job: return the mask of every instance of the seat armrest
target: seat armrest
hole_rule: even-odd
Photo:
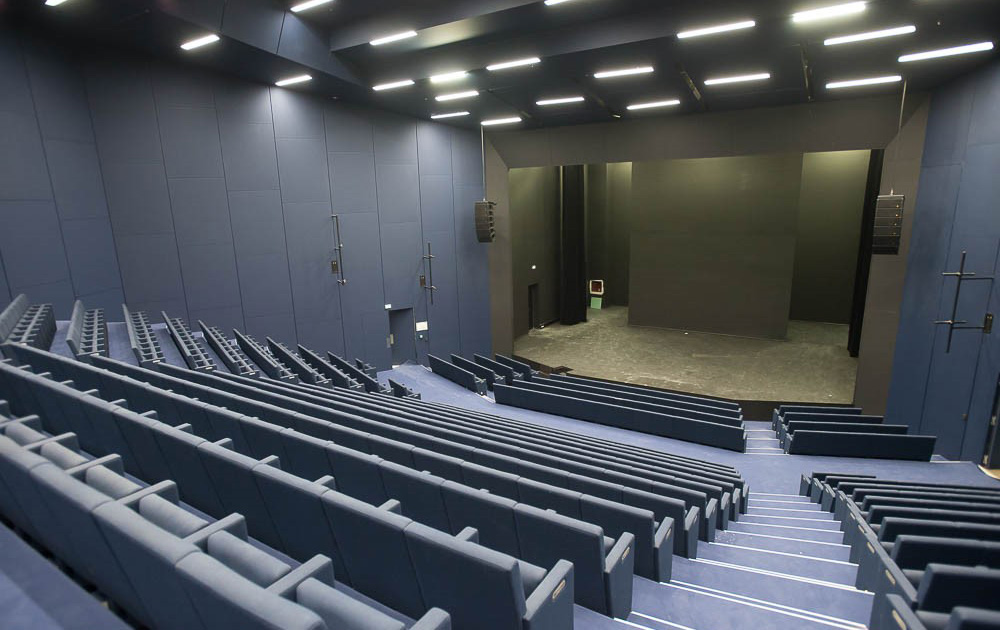
[[[471,527],[465,527],[462,531],[455,535],[455,538],[459,540],[470,542],[478,544],[479,542],[479,534],[478,529]]]
[[[333,476],[329,475],[324,475],[313,482],[332,490],[337,490],[336,480]]]
[[[624,563],[632,563],[634,567],[634,558],[635,536],[629,532],[623,532],[611,549],[605,559],[604,566],[604,572],[609,573],[618,565]]]
[[[102,457],[96,458],[80,465],[66,469],[67,473],[77,478],[82,480],[87,470],[96,466],[103,466],[115,473],[124,476],[124,467],[121,457],[117,454],[112,454]]]
[[[166,480],[141,489],[118,500],[119,503],[131,507],[147,496],[154,495],[158,495],[174,504],[179,503],[179,491],[175,482],[170,480]]]
[[[379,506],[378,505],[379,509],[385,510],[391,512],[402,515],[401,508],[401,504],[398,500],[394,499],[389,499]]]
[[[677,549],[678,555],[683,555],[686,557],[693,557],[696,552],[699,535],[700,525],[700,509],[696,507],[691,507],[685,515],[683,536],[675,538],[675,549]]]
[[[613,618],[624,619],[631,613],[633,594],[633,577],[635,566],[635,536],[629,532],[624,532],[613,546],[605,559],[604,570],[606,609],[605,614]]]
[[[79,452],[79,443],[76,433],[68,432],[53,436],[31,443],[23,445],[23,448],[30,451],[37,451],[44,445],[52,443],[60,444],[76,452]]]
[[[317,555],[294,569],[269,586],[267,590],[284,598],[294,600],[294,593],[299,584],[308,579],[313,578],[329,586],[334,587],[334,571],[331,559],[322,555]]]
[[[449,614],[439,608],[430,608],[414,625],[410,626],[410,630],[451,630],[451,622]]]
[[[209,537],[214,534],[221,531],[225,531],[242,540],[247,540],[248,536],[248,531],[245,519],[240,513],[234,513],[209,524],[183,539],[184,541],[197,546],[204,551]]]
[[[574,581],[573,564],[565,560],[559,560],[547,574],[532,593],[526,593],[526,610],[522,625],[522,630],[563,629],[568,630],[573,627]]]
[[[659,524],[654,534],[653,546],[655,579],[662,582],[669,582],[672,574],[672,567],[676,530],[673,518],[665,517]]]
[[[13,424],[22,424],[39,432],[43,432],[44,428],[38,415],[29,415],[18,418],[12,418],[0,420],[0,427],[2,427]]]

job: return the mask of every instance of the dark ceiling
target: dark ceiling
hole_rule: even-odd
[[[902,54],[986,41],[996,42],[1000,33],[1000,3],[996,0],[870,0],[862,13],[804,24],[792,23],[793,12],[844,3],[849,0],[569,0],[549,6],[541,0],[339,0],[295,14],[287,10],[302,0],[67,0],[58,7],[46,7],[43,0],[9,3],[0,6],[28,27],[178,58],[264,82],[306,72],[314,79],[293,88],[369,104],[423,118],[452,111],[469,111],[470,115],[445,122],[475,128],[482,119],[521,116],[523,128],[601,122],[617,117],[664,115],[665,110],[627,111],[631,103],[675,99],[682,101],[668,115],[821,101],[900,92],[902,83],[836,90],[824,87],[832,81],[898,74],[906,79],[909,90],[924,90],[943,83],[997,55],[996,51],[902,64],[896,60]],[[824,46],[824,39],[907,25],[917,27],[913,34],[837,46]],[[678,31],[754,19],[756,28],[689,39],[677,39]],[[769,81],[705,87],[706,78],[769,71]],[[593,76],[597,71],[647,65],[655,67],[653,74],[599,80]],[[179,51],[179,43],[209,32],[219,33],[222,41],[192,52]],[[484,69],[489,64],[527,57],[540,57],[537,64],[493,73]],[[416,31],[418,36],[382,46],[371,46],[368,40],[408,30]],[[458,70],[469,71],[464,79],[444,85],[429,82],[432,75]],[[476,89],[480,96],[446,103],[435,102],[435,95]],[[584,96],[584,102],[546,107],[535,105],[539,99]],[[412,78],[414,86],[374,93],[372,85]]]

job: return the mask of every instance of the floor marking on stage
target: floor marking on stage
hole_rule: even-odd
[[[763,523],[748,523],[741,521],[737,521],[736,524],[744,524],[757,527],[770,527],[786,529],[792,529],[806,531],[811,531],[829,533],[838,533],[843,535],[843,531],[839,529],[830,529],[814,528],[791,526],[773,524]],[[837,521],[828,521],[832,523]],[[731,530],[735,532],[740,530]]]
[[[709,591],[737,599],[750,601],[768,606],[787,610],[811,616],[820,618],[858,628],[867,627],[863,623],[794,607],[767,600],[764,600],[740,594],[682,581],[678,580],[672,580],[671,583],[702,590]]]
[[[845,545],[841,543],[837,543],[821,541],[817,541],[806,539],[802,539],[790,537],[776,536],[751,532],[746,532],[735,530],[727,530],[725,533],[737,535],[743,535],[775,539],[792,541],[815,544],[831,546],[849,547],[849,545]],[[826,530],[814,530],[817,531],[828,531]]]
[[[733,569],[748,572],[815,585],[835,589],[874,595],[874,593],[867,591],[861,591],[853,586],[811,578],[751,567],[743,565],[707,559],[696,558],[690,560],[690,562]]]
[[[675,583],[662,583],[660,584],[680,590],[703,595],[742,605],[809,621],[843,630],[856,630],[860,627],[852,623],[849,625],[841,623],[836,623],[815,617],[805,615],[783,610],[747,601],[742,601],[707,591],[703,591],[680,586]]]
[[[756,507],[752,509],[760,510],[783,511],[789,512],[812,513],[829,513],[821,509],[818,505],[817,509],[811,510],[796,509],[784,508],[762,507]]]
[[[746,517],[767,518],[787,520],[807,521],[816,522],[821,522],[835,524],[839,523],[835,520],[831,519],[814,519],[798,517],[775,516],[767,515],[762,515],[746,513],[742,516]]]
[[[708,545],[714,545],[723,547],[747,550],[763,553],[786,556],[797,558],[843,565],[858,566],[856,563],[846,561],[822,558],[788,552],[769,550],[750,547],[728,543],[709,542]]]
[[[694,628],[665,620],[645,614],[634,611],[631,614],[665,625],[682,630],[695,630]],[[644,628],[644,626],[640,626],[631,622],[624,622],[637,627]],[[646,630],[652,630],[651,628]]]

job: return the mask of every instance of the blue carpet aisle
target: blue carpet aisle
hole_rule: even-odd
[[[424,400],[485,412],[625,443],[736,466],[751,486],[749,510],[711,543],[701,543],[696,560],[675,556],[672,581],[663,584],[635,576],[633,613],[625,620],[611,619],[576,605],[575,627],[584,630],[635,628],[651,630],[722,630],[751,627],[760,630],[829,628],[860,630],[869,620],[872,596],[853,587],[857,566],[848,560],[848,551],[833,515],[798,494],[799,477],[815,470],[839,470],[917,480],[1000,486],[969,463],[932,462],[928,463],[797,456],[783,454],[769,422],[746,422],[750,443],[745,454],[499,405],[435,375],[422,366],[406,365],[378,374],[383,383],[390,378],[421,393]],[[28,553],[14,572],[9,562],[0,563],[0,601],[11,604],[0,606],[0,627],[24,627],[23,619],[39,619],[34,627],[71,628],[76,621],[47,616],[40,594],[19,586],[27,576],[41,576],[56,570],[41,557]],[[110,356],[134,364],[124,325],[109,325]],[[122,624],[71,582],[63,578],[84,600],[97,608],[97,618],[88,618],[88,628],[118,628]],[[155,326],[167,364],[183,366],[183,360],[162,325]],[[60,324],[51,349],[67,356],[65,323]],[[209,348],[220,370],[226,369]]]

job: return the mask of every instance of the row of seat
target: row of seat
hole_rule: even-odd
[[[260,372],[246,354],[234,343],[230,341],[218,327],[207,325],[203,320],[198,320],[198,324],[208,345],[212,348],[228,370],[233,373],[251,377],[260,377]]]
[[[417,400],[421,400],[421,395],[410,388],[392,379],[388,379],[388,384],[393,395],[397,397]]]
[[[299,382],[326,387],[334,386],[333,381],[325,376],[313,367],[297,354],[291,351],[287,347],[268,336],[266,340],[268,349],[273,357],[291,370],[298,377]]]
[[[66,342],[75,356],[80,360],[87,361],[89,356],[96,355],[109,356],[108,336],[106,319],[103,309],[86,309],[82,301],[76,299],[73,309],[66,336]]]
[[[192,435],[188,426],[173,427],[157,420],[155,412],[139,414],[22,369],[0,364],[0,377],[21,407],[35,406],[88,434],[92,451],[122,453],[125,469],[149,483],[173,477],[178,483],[181,499],[212,516],[237,511],[244,515],[252,536],[298,560],[321,552],[331,558],[336,572],[352,588],[414,619],[437,606],[450,613],[455,628],[572,628],[573,619],[573,566],[562,559],[547,570],[473,543],[477,532],[468,530],[454,536],[416,522],[397,513],[398,503],[375,507],[329,488],[336,480],[324,477],[311,482],[281,470],[278,458],[257,459],[232,451],[228,440],[213,442]]]
[[[127,305],[122,304],[122,309],[132,351],[140,365],[160,363],[165,359],[154,329],[147,314],[141,311],[131,312]]]
[[[772,422],[784,450],[790,454],[824,455],[831,456],[929,461],[933,454],[936,436],[908,435],[909,426],[884,424],[882,416],[866,416],[861,414],[861,409],[854,407],[782,406],[774,410]]]
[[[481,464],[436,452],[436,441],[423,442],[428,448],[416,447],[379,436],[351,430],[262,403],[257,403],[222,391],[105,359],[100,365],[132,376],[147,383],[208,403],[226,407],[238,413],[261,418],[323,440],[332,440],[342,447],[367,454],[373,454],[417,470],[426,470],[441,478],[488,490],[493,494],[540,508],[555,510],[561,515],[599,525],[607,535],[619,538],[612,550],[627,531],[636,537],[634,552],[635,573],[661,581],[669,580],[674,538],[674,523],[670,518],[657,519],[651,510],[620,504],[622,489],[610,498],[587,495],[578,491],[566,490],[541,481],[491,469]],[[79,387],[97,387],[109,397],[141,398],[144,392],[124,387],[126,382],[111,371],[93,368],[47,353],[15,349],[18,360],[52,372],[60,379],[72,378]],[[135,405],[138,409],[152,409],[156,403],[148,399]],[[388,402],[412,402],[404,399],[379,397]],[[350,477],[360,483],[361,476],[353,473]],[[695,523],[692,545],[696,542],[697,527]],[[160,406],[165,418],[169,416],[168,410]]]
[[[434,373],[447,379],[479,395],[486,395],[488,388],[488,382],[486,378],[482,378],[472,371],[455,363],[451,363],[433,355],[428,355],[428,362],[431,369]]]
[[[30,306],[29,300],[25,294],[18,294],[0,313],[0,344],[8,338],[20,321],[25,312]]]
[[[816,472],[802,480],[800,490],[834,513],[844,533],[844,543],[850,547],[850,560],[859,565],[855,587],[876,593],[869,627],[873,630],[937,628],[1000,628],[1000,603],[994,595],[1000,582],[1000,497],[1000,486],[972,486],[877,478],[869,475]]]
[[[53,306],[49,304],[30,304],[26,295],[20,293],[0,314],[0,342],[6,341],[45,349],[49,349],[56,332],[56,322]]]
[[[374,369],[359,360],[354,364],[328,351],[325,361],[314,351],[303,354],[304,358],[316,367],[321,368],[325,365],[342,372],[349,377],[362,384],[364,390],[370,393],[390,393],[376,380]],[[300,345],[300,354],[303,349]]]
[[[178,505],[178,486],[167,480],[148,487],[126,477],[117,454],[92,460],[80,453],[72,433],[53,436],[42,433],[37,415],[0,423],[0,513],[108,597],[112,604],[140,625],[164,630],[233,628],[269,630],[276,628],[311,630],[403,630],[408,624],[336,588],[332,560],[319,554],[299,564],[286,561],[248,542],[246,519],[235,513],[211,522]],[[451,626],[447,613],[435,608],[410,628],[414,630],[445,630]]]
[[[279,360],[273,356],[267,347],[259,343],[252,337],[234,329],[233,333],[238,346],[256,365],[264,375],[273,379],[294,382],[298,382],[298,376]]]
[[[183,319],[170,317],[165,311],[161,311],[161,315],[166,325],[170,336],[185,362],[190,369],[208,371],[215,370],[217,366],[200,341],[194,335]]]
[[[231,375],[209,380],[197,379],[198,375],[170,366],[164,366],[166,373],[208,384],[256,400],[332,422],[342,426],[429,448],[443,454],[475,461],[500,471],[529,476],[538,480],[653,510],[659,520],[667,516],[683,526],[685,540],[678,543],[678,553],[688,554],[688,539],[714,540],[716,527],[728,523],[734,484],[727,480],[692,480],[664,471],[640,470],[629,464],[593,454],[577,454],[548,446],[527,445],[509,435],[498,435],[490,431],[456,427],[449,421],[402,411],[388,413],[379,399],[363,403],[338,399],[336,391],[320,390],[290,396],[281,385],[262,382],[251,388]]]
[[[313,437],[171,392],[122,378],[118,384],[130,408],[156,411],[158,419],[171,425],[190,424],[194,435],[210,440],[231,439],[233,451],[261,459],[276,454],[287,471],[309,480],[331,475],[338,480],[335,489],[372,505],[381,505],[392,498],[401,501],[402,515],[440,530],[456,534],[468,527],[476,528],[482,545],[539,565],[550,566],[562,558],[574,563],[577,602],[598,612],[621,619],[631,612],[632,575],[634,567],[633,534],[622,532],[617,541],[605,535],[600,527],[581,520],[591,511],[602,508],[601,502],[583,502],[572,518],[499,496],[465,484],[465,475],[459,483]],[[537,485],[525,480],[522,495],[537,490]]]

